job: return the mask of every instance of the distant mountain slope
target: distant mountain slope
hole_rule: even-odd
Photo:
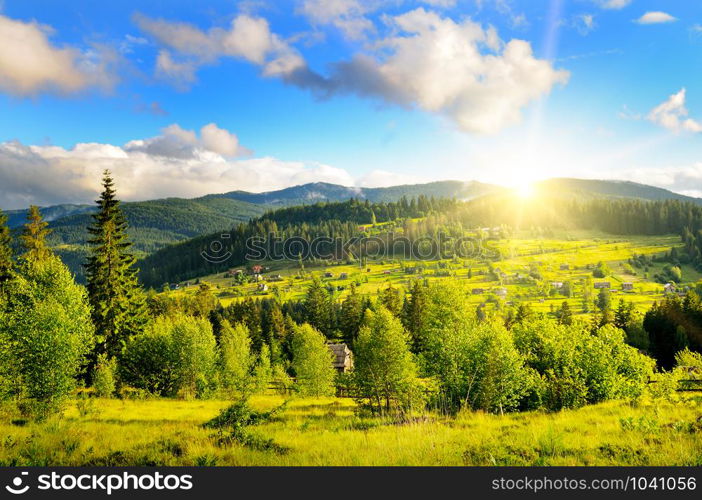
[[[44,207],[41,210],[42,214],[45,220],[50,222],[61,218],[77,214],[89,212],[93,210],[94,206],[86,204],[79,205],[71,204],[63,204],[54,206]],[[11,228],[19,227],[26,222],[27,209],[22,209],[20,210],[10,210],[4,213],[8,216],[8,226]]]
[[[438,181],[424,184],[404,185],[379,188],[369,188],[349,187],[321,182],[295,186],[275,191],[259,193],[251,193],[243,191],[235,191],[227,193],[209,195],[204,198],[225,198],[234,199],[251,203],[275,206],[290,206],[314,203],[324,201],[345,201],[351,198],[355,198],[375,202],[387,202],[396,201],[404,196],[408,198],[415,198],[421,195],[437,198],[455,198],[466,200],[497,192],[504,191],[503,187],[472,181],[467,182],[457,181]]]
[[[123,209],[129,224],[129,232],[134,242],[135,250],[142,253],[149,253],[167,244],[209,232],[230,228],[237,223],[246,221],[265,212],[267,207],[234,200],[219,199],[205,200],[188,200],[175,198],[143,202],[123,203]],[[61,218],[50,223],[52,231],[51,240],[54,245],[83,245],[87,238],[86,227],[92,222],[91,212],[80,213]]]
[[[690,202],[697,204],[702,204],[702,199],[675,193],[666,189],[628,181],[579,179],[569,178],[554,178],[537,183],[537,188],[545,192],[556,193],[568,193],[576,195],[613,197],[614,198],[634,198],[646,200],[661,200],[672,199]]]

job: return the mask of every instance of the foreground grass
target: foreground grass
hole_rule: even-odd
[[[279,417],[270,422],[250,428],[253,434],[272,439],[288,451],[257,451],[238,444],[219,445],[215,431],[203,428],[202,424],[228,405],[226,401],[134,400],[94,400],[95,413],[80,415],[74,403],[63,415],[44,423],[23,422],[5,414],[0,422],[0,465],[36,466],[51,465],[269,465],[273,466],[444,465],[702,465],[702,397],[696,396],[679,403],[657,402],[626,403],[612,402],[554,414],[528,413],[500,416],[467,412],[455,418],[432,416],[401,424],[374,418],[357,418],[353,400],[331,398],[293,400]],[[260,396],[251,401],[256,409],[270,409],[282,403],[283,399],[276,396]]]

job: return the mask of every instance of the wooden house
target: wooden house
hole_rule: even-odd
[[[353,355],[351,351],[345,343],[340,343],[336,344],[327,344],[330,350],[334,356],[333,365],[336,370],[341,373],[347,373],[353,369]]]

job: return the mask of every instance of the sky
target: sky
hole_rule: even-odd
[[[102,169],[109,168],[115,176],[120,197],[127,200],[198,196],[235,190],[266,191],[316,181],[355,186],[382,186],[443,180],[475,180],[517,187],[551,176],[632,180],[702,197],[702,2],[686,0],[247,0],[155,0],[96,2],[89,0],[0,0],[0,209],[90,202],[97,196]]]

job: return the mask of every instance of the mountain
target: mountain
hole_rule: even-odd
[[[470,200],[488,194],[504,191],[504,188],[494,185],[481,183],[476,181],[439,181],[424,184],[402,185],[379,188],[369,188],[349,187],[320,182],[295,186],[275,191],[259,193],[251,193],[243,191],[236,191],[220,194],[209,195],[204,198],[225,198],[238,200],[256,204],[263,204],[271,206],[291,206],[309,204],[324,201],[328,202],[345,201],[351,198],[366,200],[376,203],[398,201],[401,197],[415,198],[421,195],[437,198],[455,198],[463,200]]]
[[[133,250],[137,257],[142,257],[168,245],[200,235],[229,229],[237,224],[261,215],[267,211],[269,207],[226,198],[192,199],[170,198],[150,201],[123,203],[122,206],[129,225],[128,232],[134,244]],[[49,223],[50,232],[49,243],[80,281],[84,279],[82,266],[88,254],[87,241],[88,237],[87,228],[92,222],[91,214],[96,210],[94,205],[59,205],[40,209]],[[10,226],[14,233],[19,233],[21,225],[25,222],[26,210],[9,211]]]
[[[59,205],[51,206],[41,208],[42,215],[46,221],[50,222],[65,217],[77,214],[89,212],[94,209],[94,205],[83,204],[79,205],[73,204],[63,204]],[[21,210],[11,210],[4,212],[8,217],[8,226],[12,229],[20,226],[26,222],[27,209],[23,209]]]
[[[683,195],[661,188],[628,181],[579,179],[569,178],[554,178],[537,183],[536,188],[540,191],[554,193],[566,193],[572,196],[597,197],[620,198],[633,198],[651,201],[673,199],[702,205],[702,199]]]
[[[166,246],[192,238],[225,230],[277,208],[314,204],[318,202],[341,202],[352,198],[377,203],[389,203],[405,197],[411,199],[421,195],[431,198],[452,198],[468,201],[490,195],[508,194],[509,190],[499,186],[472,181],[439,181],[423,184],[402,185],[380,188],[358,188],[319,182],[295,186],[279,190],[260,193],[237,191],[206,195],[195,199],[170,198],[147,201],[122,203],[130,227],[129,232],[134,243],[134,252],[140,257],[151,254]],[[536,183],[537,191],[570,198],[632,198],[644,200],[678,200],[702,205],[702,199],[686,196],[661,188],[625,181],[556,178]],[[78,277],[82,278],[82,264],[87,254],[86,242],[88,226],[95,206],[86,204],[64,204],[41,208],[52,230],[50,243]],[[7,211],[10,227],[17,232],[25,220],[26,210]]]

